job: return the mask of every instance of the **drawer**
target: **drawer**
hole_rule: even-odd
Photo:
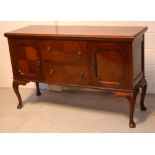
[[[52,60],[53,62],[56,61],[65,62],[73,64],[83,65],[87,65],[87,63],[86,42],[76,41],[56,41],[47,40],[43,41],[40,41],[39,43],[41,54],[43,61]]]
[[[65,84],[82,85],[89,85],[88,70],[86,67],[80,66],[66,65],[56,64],[48,63],[44,63],[43,66],[43,73],[44,77],[47,82],[58,83]]]

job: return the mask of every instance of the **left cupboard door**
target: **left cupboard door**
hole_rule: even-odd
[[[14,77],[15,79],[32,80],[39,80],[41,79],[40,72],[41,63],[40,56],[36,40],[31,40],[25,39],[21,40],[17,39],[12,39],[14,40],[9,41],[10,48],[10,52],[12,64]]]

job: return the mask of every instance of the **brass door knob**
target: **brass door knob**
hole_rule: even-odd
[[[36,61],[38,67],[39,65],[40,67],[41,62],[40,58],[41,57],[37,58],[37,63]]]
[[[100,81],[100,78],[98,77],[95,78],[97,79],[95,80]]]

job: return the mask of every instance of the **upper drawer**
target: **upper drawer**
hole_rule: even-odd
[[[86,42],[76,41],[60,41],[50,40],[46,40],[44,41],[40,41],[39,44],[42,58],[45,62],[46,60],[59,61],[69,63],[74,63],[72,64],[82,65],[87,64],[87,57]]]

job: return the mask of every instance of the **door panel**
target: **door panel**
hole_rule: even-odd
[[[90,60],[89,62],[91,67],[90,70],[91,80],[91,84],[96,86],[100,86],[105,88],[109,88],[120,89],[127,88],[129,87],[128,83],[129,79],[129,69],[128,71],[129,65],[129,61],[128,56],[129,58],[129,52],[127,49],[128,44],[124,43],[120,43],[94,42],[90,42],[88,45]]]
[[[96,76],[99,77],[101,82],[104,81],[111,82],[115,82],[117,83],[122,80],[124,75],[123,76],[124,71],[123,62],[121,54],[119,51],[109,50],[101,50],[96,53],[96,72],[97,70]]]
[[[15,56],[17,69],[16,70],[16,75],[21,78],[37,79],[38,77],[40,61],[39,58],[39,54],[37,48],[36,43],[35,41],[25,40],[16,40],[14,44],[15,46]]]

